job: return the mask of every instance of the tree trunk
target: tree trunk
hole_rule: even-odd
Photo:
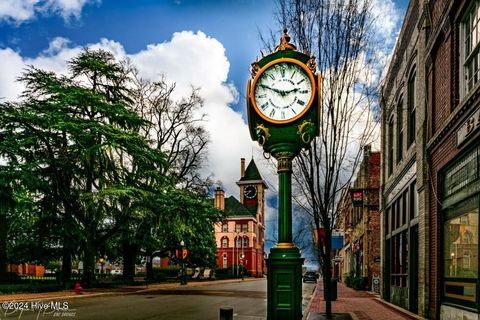
[[[323,274],[324,287],[324,291],[326,291],[325,300],[326,319],[331,319],[332,317],[331,295],[331,289],[332,291],[331,282],[331,263],[329,258],[327,258],[325,262],[324,261],[325,266],[324,275]],[[326,248],[326,257],[330,256],[330,250]]]
[[[62,251],[62,260],[61,279],[61,283],[64,288],[67,288],[68,281],[71,279],[71,270],[72,266],[71,251],[68,245],[68,241],[67,237],[64,237],[64,243]]]
[[[86,238],[87,242],[84,251],[84,257],[83,261],[84,271],[82,280],[83,280],[85,287],[92,287],[95,276],[95,259],[96,255],[95,238],[94,233],[90,231]]]
[[[122,246],[123,256],[123,277],[128,280],[132,280],[135,275],[135,262],[138,250],[138,246],[132,244],[128,242],[123,242]]]
[[[7,214],[6,209],[1,209],[0,207],[0,275],[4,274],[6,272],[7,258],[7,234],[8,230],[7,221]]]
[[[147,259],[146,268],[147,278],[148,280],[152,280],[154,279],[153,266],[153,255],[151,250],[147,248],[146,251],[146,255]]]
[[[72,253],[73,251],[71,245],[72,240],[71,237],[73,236],[71,231],[73,227],[72,222],[72,218],[68,212],[66,213],[63,225],[64,230],[63,231],[63,242],[62,257],[61,282],[62,286],[66,289],[68,283],[71,278],[72,260]]]

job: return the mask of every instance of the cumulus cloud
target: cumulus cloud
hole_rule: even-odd
[[[4,20],[17,23],[21,23],[27,20],[33,19],[38,14],[46,15],[53,14],[59,14],[66,20],[73,18],[77,19],[80,18],[83,7],[90,3],[99,3],[101,0],[2,0],[0,3],[0,21]]]
[[[221,180],[227,193],[239,197],[239,189],[235,183],[240,177],[240,158],[247,158],[247,163],[253,155],[263,176],[275,187],[276,180],[270,163],[260,160],[264,157],[255,143],[251,142],[247,126],[240,113],[233,110],[230,105],[238,100],[238,93],[234,85],[227,82],[230,65],[225,55],[225,49],[219,41],[201,32],[182,31],[174,34],[169,41],[149,45],[144,49],[135,53],[127,53],[121,43],[107,39],[102,39],[98,42],[86,46],[93,49],[101,48],[111,52],[119,59],[129,58],[138,68],[141,76],[148,79],[157,80],[164,74],[171,81],[176,83],[175,97],[179,98],[188,94],[193,86],[200,88],[200,94],[204,100],[204,110],[209,120],[204,124],[210,135],[209,158],[203,172],[205,176],[213,175],[215,180]],[[61,73],[67,73],[66,62],[83,50],[80,46],[72,46],[68,39],[59,37],[51,40],[48,48],[32,58],[22,57],[20,53],[9,48],[0,50],[0,90],[0,96],[8,100],[17,100],[23,89],[22,85],[15,81],[25,67],[29,65]],[[274,212],[270,207],[267,216]],[[266,196],[274,195],[271,191]]]

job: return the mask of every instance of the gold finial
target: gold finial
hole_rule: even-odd
[[[254,78],[259,70],[260,70],[260,68],[258,64],[258,56],[255,61],[251,63],[251,70],[250,68],[251,73],[251,77]]]
[[[277,50],[275,51],[293,50],[296,50],[296,47],[292,44],[290,42],[291,39],[287,32],[288,32],[288,29],[286,27],[283,31],[284,33],[281,38],[280,43],[275,49]]]

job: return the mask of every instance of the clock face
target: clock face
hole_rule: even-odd
[[[313,99],[314,93],[314,87],[313,78],[303,67],[296,63],[290,62],[284,62],[276,63],[269,66],[260,74],[254,85],[253,94],[254,105],[262,117],[275,123],[290,122],[300,117],[307,110]]]
[[[249,199],[253,199],[257,194],[257,190],[256,186],[253,185],[249,185],[245,187],[244,192],[244,196]]]

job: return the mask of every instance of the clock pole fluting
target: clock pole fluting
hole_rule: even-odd
[[[291,43],[286,28],[276,51],[252,63],[252,78],[247,85],[247,107],[250,136],[263,147],[265,153],[271,154],[277,161],[277,170],[279,182],[278,213],[278,244],[270,252],[267,261],[268,271],[267,320],[302,319],[302,283],[301,276],[303,259],[298,248],[293,244],[292,229],[292,163],[296,155],[304,148],[308,148],[312,140],[318,135],[320,110],[320,77],[316,74],[315,57],[296,51],[296,47]]]

